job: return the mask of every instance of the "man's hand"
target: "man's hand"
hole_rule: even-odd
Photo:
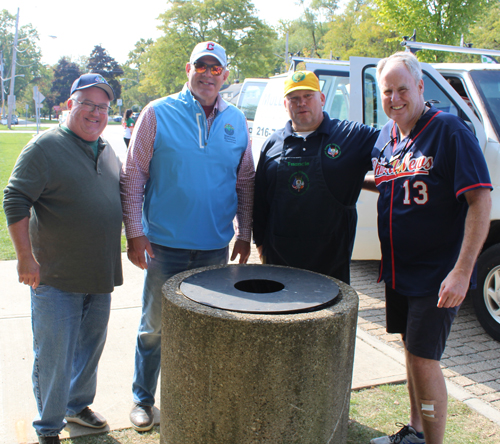
[[[261,246],[257,246],[257,250],[259,257],[260,260],[262,264],[264,264],[263,249],[263,245],[259,245]]]
[[[246,264],[250,255],[250,242],[248,242],[241,240],[236,240],[234,246],[230,260],[234,261],[238,255],[239,253],[240,257],[239,260],[239,264]]]
[[[454,307],[461,304],[466,295],[474,265],[488,233],[490,225],[489,219],[491,208],[491,201],[490,190],[487,188],[479,188],[468,191],[464,194],[468,204],[468,209],[465,224],[464,235],[458,259],[454,267],[442,283],[440,288],[439,295],[438,307],[443,308],[447,308]]]
[[[150,257],[154,258],[154,254],[150,242],[145,235],[135,238],[127,239],[127,255],[129,259],[133,264],[142,269],[147,269],[147,264],[145,256],[146,250]]]
[[[448,275],[442,283],[438,294],[439,298],[437,307],[442,308],[450,308],[458,306],[463,302],[468,290],[470,277],[464,270],[459,270],[453,269]]]
[[[34,289],[36,289],[40,282],[40,267],[38,263],[31,253],[24,256],[18,258],[17,271],[18,269],[19,282],[30,286]]]
[[[18,270],[19,282],[30,286],[34,289],[37,288],[40,282],[40,265],[33,256],[29,234],[29,218],[25,217],[19,221],[8,226],[9,233],[13,243],[18,261],[17,270]]]

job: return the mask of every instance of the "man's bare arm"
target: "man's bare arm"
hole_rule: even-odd
[[[459,256],[454,267],[442,283],[439,293],[438,307],[447,308],[454,307],[461,304],[465,297],[469,286],[470,279],[475,263],[488,234],[490,223],[491,200],[490,189],[484,188],[479,188],[464,193],[469,206],[465,222],[465,231]]]

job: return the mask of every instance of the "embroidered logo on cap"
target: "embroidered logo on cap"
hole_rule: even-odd
[[[334,144],[330,144],[326,146],[324,151],[326,156],[332,159],[334,159],[340,156],[341,154],[341,150],[339,146]]]
[[[105,79],[101,76],[99,75],[95,77],[95,82],[98,83],[106,83]]]
[[[293,82],[298,83],[304,80],[306,76],[307,75],[303,72],[295,72],[292,77]]]

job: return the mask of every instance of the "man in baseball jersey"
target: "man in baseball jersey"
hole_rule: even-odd
[[[489,229],[490,197],[491,183],[484,157],[474,135],[462,120],[455,116],[438,110],[424,101],[424,84],[418,59],[409,52],[400,52],[380,61],[377,68],[377,75],[384,111],[391,120],[382,129],[372,154],[374,177],[366,181],[366,188],[379,191],[378,208],[378,223],[382,254],[380,277],[386,284],[386,312],[388,333],[402,333],[405,348],[407,373],[411,410],[409,423],[395,434],[372,439],[371,444],[405,443],[442,444],[444,436],[447,410],[447,394],[440,361],[452,323],[470,285],[475,285],[474,266]]]
[[[321,92],[319,80],[312,71],[296,71],[286,79],[284,90],[284,105],[291,119],[284,128],[278,130],[263,144],[255,179],[254,222],[254,238],[262,260],[269,264],[284,265],[305,269],[329,275],[349,283],[350,260],[353,247],[357,219],[356,204],[366,172],[371,168],[371,152],[378,135],[378,131],[360,123],[330,118],[323,110],[325,95]]]

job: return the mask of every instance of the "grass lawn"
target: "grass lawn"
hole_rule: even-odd
[[[32,138],[32,134],[20,133],[18,134],[14,133],[4,133],[0,134],[0,190],[1,196],[0,200],[3,204],[3,191],[8,182],[11,173],[18,156],[22,149]],[[2,205],[0,209],[0,260],[15,259],[15,253],[9,237],[5,216]]]
[[[400,429],[394,423],[407,421],[409,410],[409,404],[405,384],[388,385],[352,392],[351,396],[350,417],[347,444],[368,444],[371,438],[389,433],[391,434]],[[448,444],[498,444],[500,440],[500,427],[472,410],[466,405],[450,397],[449,401],[447,429],[444,442]],[[88,436],[64,440],[63,444],[147,444],[160,443],[160,427],[154,427],[150,432],[138,433],[131,429],[120,430],[98,435]]]
[[[4,125],[0,124],[0,131],[32,131],[36,133],[36,127],[31,126],[19,125],[12,125],[10,130],[9,130],[7,125]],[[44,131],[50,127],[44,127],[40,126],[40,131]]]
[[[7,183],[17,158],[24,147],[31,139],[34,135],[23,133],[0,133],[0,192],[1,196],[0,201],[3,204],[3,191]],[[15,259],[15,252],[11,242],[6,223],[6,220],[2,205],[0,205],[0,260],[10,260]],[[125,251],[126,243],[124,234],[122,237],[122,251]]]

